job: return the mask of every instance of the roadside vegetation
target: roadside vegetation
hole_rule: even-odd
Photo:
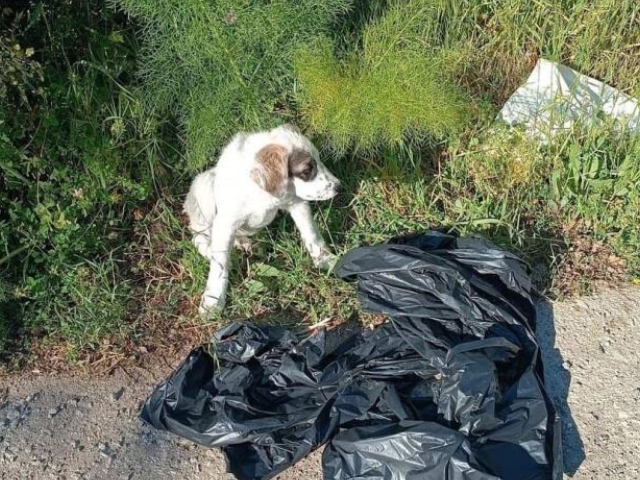
[[[364,324],[377,321],[360,313],[352,287],[314,269],[290,220],[283,217],[257,236],[251,256],[234,255],[229,306],[222,318],[198,319],[196,309],[208,266],[191,245],[180,206],[194,173],[210,165],[227,138],[238,130],[265,128],[294,121],[316,141],[327,163],[346,186],[344,195],[315,207],[317,219],[329,243],[339,253],[397,235],[438,227],[483,236],[524,256],[542,293],[557,296],[585,293],[597,282],[640,282],[640,140],[607,123],[593,129],[580,126],[545,147],[521,132],[494,123],[497,110],[524,80],[540,57],[560,62],[640,98],[640,4],[631,0],[486,0],[369,0],[290,1],[126,0],[74,2],[25,0],[0,8],[0,360],[8,370],[34,363],[57,369],[73,366],[108,367],[157,349],[171,349],[198,341],[227,319],[250,317],[304,327],[359,318]]]

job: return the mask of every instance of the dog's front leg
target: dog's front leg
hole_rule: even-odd
[[[319,232],[312,215],[311,209],[308,203],[304,202],[300,202],[295,204],[288,208],[290,214],[299,230],[303,241],[316,266],[325,269],[329,269],[334,263],[336,258],[330,251],[326,245],[324,240]]]
[[[211,242],[209,251],[210,267],[204,294],[202,298],[199,310],[201,315],[213,310],[222,310],[224,307],[228,282],[228,266],[230,255],[230,251],[234,241],[236,230],[236,226],[231,222],[225,220],[224,216],[218,215],[214,220],[211,229]]]

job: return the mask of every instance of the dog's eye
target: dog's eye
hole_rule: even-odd
[[[300,169],[297,173],[297,177],[304,181],[308,181],[312,179],[315,175],[315,169],[313,165],[311,164],[306,164],[305,166]]]
[[[301,150],[294,150],[289,160],[290,175],[305,182],[313,180],[317,173],[317,167],[315,159],[313,159],[309,153]]]

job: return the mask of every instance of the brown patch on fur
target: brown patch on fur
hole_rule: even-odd
[[[259,186],[272,195],[279,197],[284,194],[288,177],[288,162],[286,149],[280,145],[271,144],[262,148],[256,155],[256,160],[260,166],[251,172],[251,177]]]

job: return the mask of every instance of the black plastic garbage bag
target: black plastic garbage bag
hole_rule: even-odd
[[[217,332],[209,346],[195,349],[180,367],[155,390],[144,406],[141,417],[155,427],[172,432],[206,446],[223,448],[230,471],[240,480],[272,478],[322,444],[328,444],[323,456],[324,479],[338,479],[559,480],[563,477],[559,420],[543,388],[540,355],[535,338],[535,312],[530,281],[519,258],[482,241],[431,232],[349,252],[336,268],[336,275],[356,283],[364,307],[371,312],[387,314],[391,321],[373,330],[355,335],[329,352],[324,331],[300,340],[283,328],[236,323]]]
[[[354,479],[374,478],[388,480],[402,479],[439,480],[448,479],[495,480],[499,477],[488,474],[479,467],[465,435],[433,422],[398,422],[388,424],[351,428],[339,433],[325,450],[323,457],[325,478]]]

